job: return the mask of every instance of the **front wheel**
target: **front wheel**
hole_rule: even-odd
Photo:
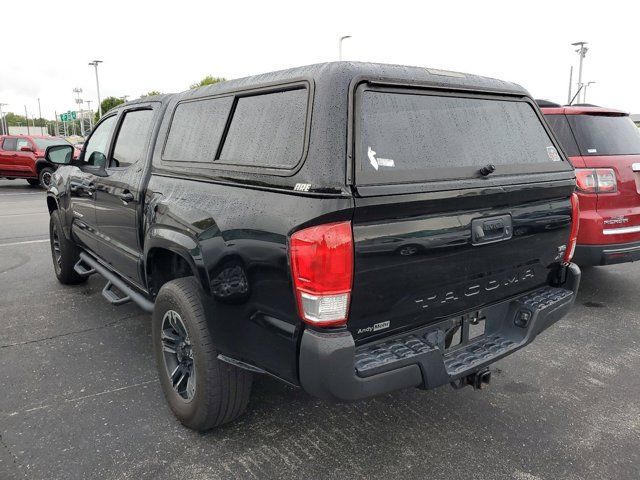
[[[163,285],[156,299],[152,322],[152,331],[154,351],[161,384],[166,398],[175,416],[187,427],[200,431],[205,431],[233,420],[240,416],[246,408],[250,394],[252,379],[251,373],[219,360],[207,323],[204,307],[204,294],[194,276],[171,281]]]
[[[53,169],[49,167],[45,167],[40,171],[38,180],[41,187],[45,189],[48,189],[52,182],[53,178]]]
[[[74,269],[76,263],[78,263],[80,251],[73,241],[66,238],[64,234],[57,210],[54,210],[50,217],[50,240],[52,257],[55,274],[59,281],[63,284],[77,284],[86,281],[87,277],[80,276]]]

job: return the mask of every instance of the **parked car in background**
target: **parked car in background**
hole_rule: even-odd
[[[30,185],[35,186],[39,185],[46,188],[50,185],[53,171],[58,167],[45,159],[45,152],[47,147],[55,145],[72,145],[62,138],[47,136],[0,135],[0,178],[14,179],[19,178],[25,179]],[[76,149],[74,156],[79,155],[80,150]]]
[[[580,203],[580,223],[577,248],[573,261],[582,266],[607,265],[640,260],[640,132],[626,112],[590,105],[563,106],[549,102],[538,100],[548,122],[576,170],[577,189]]]
[[[570,310],[579,285],[580,269],[572,263],[578,216],[574,169],[564,156],[533,99],[520,86],[492,79],[415,67],[339,62],[304,67],[215,84],[178,94],[144,98],[111,109],[94,128],[78,161],[72,161],[72,146],[48,147],[48,159],[67,166],[59,169],[47,194],[52,258],[56,276],[62,284],[80,283],[97,272],[108,280],[102,295],[115,306],[132,301],[152,314],[152,337],[161,385],[174,414],[188,427],[205,430],[237,418],[247,405],[253,373],[266,373],[324,399],[351,401],[410,387],[435,388],[444,385],[484,387],[490,382],[489,365],[529,344]]]

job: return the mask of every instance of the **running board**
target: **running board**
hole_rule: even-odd
[[[88,277],[95,273],[96,273],[96,269],[94,268],[89,267],[85,265],[83,260],[82,258],[78,260],[74,267],[74,271],[80,276],[83,277]]]
[[[77,273],[83,275],[78,270],[79,267],[81,271],[92,272],[85,275],[88,276],[94,273],[98,273],[106,279],[107,283],[102,291],[102,295],[112,304],[117,306],[132,301],[145,311],[149,312],[153,312],[154,303],[135,290],[114,273],[85,252],[81,252],[79,261],[74,268]],[[86,270],[85,265],[91,267]],[[115,287],[119,292],[114,292]]]

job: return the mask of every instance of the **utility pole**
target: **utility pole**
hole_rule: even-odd
[[[28,121],[28,117],[27,108],[25,104],[24,107],[25,111],[25,115],[27,130],[27,134],[30,135],[30,130]]]
[[[573,70],[573,66],[571,66],[570,69],[569,83],[568,94],[568,99],[567,101],[568,105],[571,101],[572,95],[572,84]]]
[[[41,106],[40,99],[39,97],[38,100],[38,105],[39,117],[39,121],[42,122]],[[43,135],[43,126],[41,125],[40,127],[41,135]]]
[[[83,114],[82,105],[83,101],[80,97],[80,93],[81,94],[83,90],[78,87],[73,89],[73,92],[77,94],[76,103],[78,106],[80,114],[80,132],[82,137],[86,136],[85,135],[84,131]]]
[[[353,38],[349,35],[344,36],[340,37],[339,42],[339,61],[342,61],[342,44],[343,40],[350,38]]]
[[[588,49],[585,45],[589,42],[576,42],[571,45],[580,47],[576,51],[579,55],[579,62],[578,83],[579,88],[583,86],[582,81],[583,61],[586,55]]]
[[[8,128],[6,123],[6,119],[3,114],[2,111],[2,106],[5,106],[9,104],[4,103],[0,103],[0,127],[2,130],[2,134],[4,135],[8,135]]]
[[[98,65],[103,62],[100,60],[93,60],[92,62],[88,62],[90,66],[94,66],[95,70],[96,84],[97,92],[97,96],[99,112],[99,118],[103,117],[102,116],[102,110],[100,94],[99,82],[98,75]]]

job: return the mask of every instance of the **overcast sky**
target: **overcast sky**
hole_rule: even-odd
[[[169,1],[29,1],[5,0],[0,8],[2,48],[0,72],[0,102],[9,104],[2,109],[23,114],[25,103],[30,113],[37,114],[37,97],[41,99],[43,116],[53,118],[54,113],[75,108],[73,88],[83,88],[82,98],[96,102],[94,70],[86,64],[96,58],[104,61],[99,70],[102,97],[130,95],[131,100],[149,91],[177,92],[208,74],[233,78],[300,65],[337,60],[339,35],[353,35],[344,42],[343,59],[426,66],[478,74],[518,82],[536,97],[566,103],[570,65],[575,65],[575,82],[578,56],[570,44],[577,41],[589,41],[582,80],[598,82],[589,88],[587,101],[640,114],[640,0],[579,1],[452,1],[386,2],[308,1]]]

